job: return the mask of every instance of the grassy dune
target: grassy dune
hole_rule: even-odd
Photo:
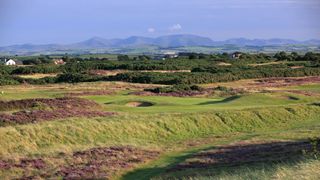
[[[225,97],[212,96],[206,97],[175,97],[153,96],[139,96],[131,95],[130,92],[144,89],[145,85],[117,83],[81,83],[74,85],[61,84],[46,86],[16,86],[0,87],[5,92],[0,95],[0,100],[36,98],[51,98],[63,96],[65,93],[104,90],[115,90],[115,93],[109,95],[83,96],[100,104],[103,110],[118,113],[111,117],[88,118],[73,118],[49,121],[31,124],[0,127],[0,159],[14,159],[28,157],[44,157],[49,161],[52,156],[62,153],[71,153],[79,150],[81,151],[96,147],[106,147],[114,145],[131,145],[141,148],[160,151],[162,156],[158,159],[144,165],[116,178],[131,179],[148,179],[152,178],[161,179],[170,178],[219,179],[251,179],[272,177],[282,179],[288,178],[292,173],[299,177],[316,177],[319,163],[315,160],[307,160],[299,162],[288,162],[273,164],[263,164],[247,165],[235,168],[222,168],[208,169],[207,171],[199,170],[169,174],[165,171],[176,164],[182,162],[192,155],[202,150],[243,140],[296,140],[319,136],[320,132],[320,106],[312,105],[320,100],[320,96],[309,96],[288,91],[282,91],[283,89],[319,92],[319,85],[312,84],[308,85],[285,87],[279,91],[248,93]],[[132,107],[127,105],[132,102],[149,102],[152,106],[146,107]],[[13,171],[0,170],[0,177],[13,177]],[[310,172],[310,176],[303,175]]]
[[[123,114],[113,117],[89,119],[73,119],[57,121],[45,122],[37,124],[22,125],[0,128],[0,157],[48,153],[53,152],[69,151],[101,145],[102,146],[116,144],[131,144],[139,146],[145,146],[162,147],[180,141],[212,135],[222,135],[234,132],[261,132],[291,128],[304,125],[305,123],[316,122],[320,119],[319,111],[320,107],[311,105],[298,105],[287,107],[280,107],[258,108],[242,110],[227,110],[203,113],[173,114],[153,114],[155,115],[141,114],[133,115]]]

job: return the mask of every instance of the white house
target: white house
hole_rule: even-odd
[[[64,59],[54,59],[54,64],[57,65],[62,65],[67,64],[62,60]]]
[[[169,51],[164,53],[165,58],[169,58],[170,59],[179,57],[178,56],[178,54],[176,52],[172,51]]]
[[[8,65],[16,65],[16,62],[14,60],[10,59],[9,60],[5,60],[5,63],[3,64]]]
[[[241,57],[242,53],[240,52],[236,52],[231,55],[232,59],[239,59]]]

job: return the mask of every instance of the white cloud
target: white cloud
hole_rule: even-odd
[[[176,24],[170,27],[169,28],[170,31],[178,31],[182,29],[182,26],[180,24]]]
[[[151,27],[146,30],[150,33],[154,33],[156,30],[157,29]]]

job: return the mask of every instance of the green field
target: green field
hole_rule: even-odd
[[[285,106],[299,104],[304,104],[312,102],[318,98],[305,97],[297,95],[287,94],[270,94],[266,93],[264,94],[252,94],[237,96],[233,96],[225,98],[189,98],[150,96],[152,97],[142,97],[129,95],[125,95],[107,96],[103,97],[99,96],[92,96],[87,98],[95,101],[100,103],[104,105],[105,109],[110,111],[133,112],[145,112],[149,113],[172,112],[178,112],[182,113],[187,112],[203,112],[215,110],[236,109],[241,109],[261,107]],[[127,107],[126,104],[130,102],[134,102],[137,101],[149,102],[154,105],[150,107],[142,107],[138,108],[134,107]]]
[[[311,84],[307,85],[295,86],[287,88],[287,89],[298,90],[305,90],[313,92],[320,92],[320,85],[318,84]]]

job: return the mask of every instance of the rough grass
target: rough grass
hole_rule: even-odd
[[[26,84],[9,86],[0,86],[0,100],[15,100],[19,99],[42,98],[49,98],[60,97],[66,94],[71,93],[77,92],[100,91],[116,91],[121,94],[130,90],[142,90],[148,88],[152,88],[157,87],[160,85],[144,84],[138,84],[119,82],[88,82],[84,83],[70,84],[63,83],[59,84],[39,85],[30,85]]]
[[[105,111],[119,111],[119,116],[99,118],[75,118],[34,124],[0,127],[0,159],[31,157],[40,157],[48,155],[56,155],[62,152],[66,153],[98,147],[103,147],[115,145],[132,145],[145,148],[159,149],[163,154],[161,158],[134,171],[123,177],[127,179],[149,179],[156,176],[162,178],[167,168],[184,160],[189,156],[205,148],[229,143],[238,140],[258,137],[262,139],[299,139],[320,135],[320,106],[310,104],[319,101],[319,97],[310,97],[289,93],[257,93],[225,98],[190,98],[168,97],[147,97],[128,95],[133,89],[144,89],[148,86],[119,83],[100,83],[60,84],[45,86],[11,86],[1,87],[0,92],[5,91],[0,96],[0,100],[34,98],[49,98],[60,97],[64,94],[76,91],[79,92],[93,90],[116,90],[118,94],[101,96],[87,96],[86,98],[94,100],[102,105]],[[261,179],[271,177],[281,179],[290,179],[290,174],[303,179],[308,172],[313,177],[318,177],[316,172],[319,171],[319,162],[314,160],[307,160],[302,162],[286,162],[282,164],[259,164],[255,166],[241,166],[244,168],[216,169],[208,172],[196,171],[184,177],[198,179]],[[139,108],[125,106],[130,101],[151,102],[155,106]],[[300,88],[318,91],[319,85],[307,85]],[[1,171],[0,177],[9,177],[16,172]],[[179,149],[181,145],[185,146],[183,150]],[[176,177],[184,176],[189,174],[183,174]],[[203,142],[197,140],[204,138]],[[232,82],[231,86],[237,84]]]
[[[3,160],[0,159],[0,179],[109,179],[114,175],[124,170],[133,168],[139,164],[144,163],[157,158],[160,152],[150,150],[146,150],[128,146],[114,146],[112,147],[94,148],[83,151],[79,151],[68,154],[61,153],[57,155],[37,157],[38,158],[26,158]]]
[[[286,89],[295,90],[301,90],[315,92],[320,92],[320,84],[308,84],[310,85],[306,85],[294,86],[286,88]]]
[[[297,162],[293,161],[278,163],[257,163],[253,164],[234,167],[227,167],[203,170],[193,170],[185,171],[168,176],[153,178],[156,179],[168,179],[170,176],[170,179],[197,180],[204,180],[215,179],[228,180],[235,179],[240,180],[255,179],[267,180],[272,179],[302,179],[300,180],[309,179],[319,179],[320,177],[319,170],[320,172],[320,160],[309,159]]]
[[[222,167],[217,169],[198,169],[194,170],[190,169],[176,173],[168,173],[168,169],[174,168],[178,164],[183,162],[190,158],[195,154],[200,152],[205,151],[221,146],[242,142],[252,143],[266,141],[297,141],[319,136],[320,128],[320,124],[318,118],[313,121],[309,121],[297,124],[289,128],[281,128],[277,130],[272,129],[261,131],[242,133],[228,133],[221,136],[216,136],[212,138],[208,138],[197,140],[196,146],[193,146],[194,142],[187,141],[192,145],[185,149],[168,153],[163,156],[159,159],[153,162],[143,166],[133,171],[127,173],[118,179],[142,179],[140,180],[149,179],[155,177],[163,179],[168,179],[173,177],[180,178],[185,176],[191,179],[195,176],[202,176],[200,177],[210,179],[209,172],[211,176],[218,172],[232,172],[242,166],[226,168]],[[298,163],[305,163],[302,161],[288,161],[285,163],[278,163],[278,168],[286,165],[291,166]],[[249,177],[250,172],[254,172],[255,165],[246,166],[244,167],[248,167],[247,174]],[[275,164],[262,162],[262,167],[268,168],[268,166],[274,166]],[[210,177],[212,179],[216,179],[223,178],[223,174],[217,178]],[[241,170],[238,175],[241,176]],[[262,169],[261,173],[265,173]],[[257,176],[260,172],[256,172]]]
[[[125,114],[113,117],[89,119],[76,118],[63,121],[47,122],[43,122],[38,124],[13,126],[0,128],[0,155],[1,157],[65,151],[72,151],[81,148],[87,148],[102,145],[127,144],[142,146],[162,146],[177,142],[195,138],[205,137],[209,135],[222,135],[227,133],[240,132],[261,132],[279,129],[291,128],[302,125],[310,121],[316,121],[320,119],[319,110],[320,106],[302,106],[299,105],[288,108],[280,107],[272,108],[259,108],[243,110],[223,111],[210,112],[206,113],[172,114],[143,114],[131,115]]]

